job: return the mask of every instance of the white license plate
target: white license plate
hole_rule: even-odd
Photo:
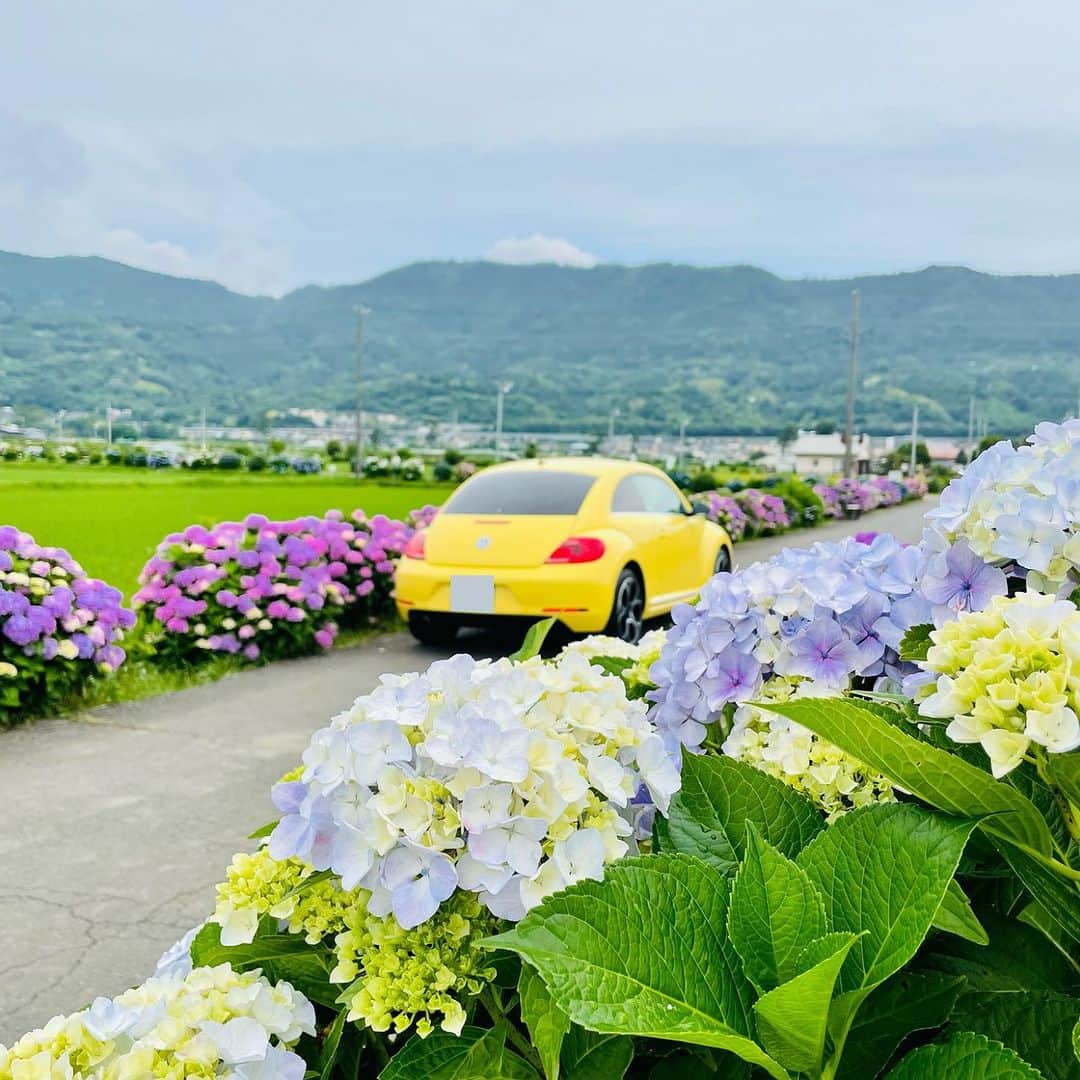
[[[480,614],[493,614],[495,607],[495,594],[494,579],[492,575],[452,575],[450,583],[450,607],[453,612]]]

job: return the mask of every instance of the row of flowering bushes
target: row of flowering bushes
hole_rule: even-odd
[[[886,476],[872,476],[851,479],[841,478],[830,484],[822,483],[814,486],[814,491],[821,499],[827,515],[834,518],[851,516],[882,507],[897,505],[908,500],[922,498],[927,494],[928,488],[927,482],[923,476],[917,474],[900,480],[894,480]]]
[[[216,655],[232,655],[249,662],[262,662],[330,648],[340,629],[372,626],[391,612],[394,565],[412,533],[430,523],[438,508],[424,505],[400,521],[356,511],[347,517],[339,511],[276,522],[259,515],[206,528],[196,525],[167,537],[144,567],[131,611],[123,607],[120,591],[92,578],[62,549],[43,547],[11,526],[0,527],[0,724],[44,713],[77,695],[95,678],[112,673],[125,662],[124,635],[134,627],[137,646],[164,664],[190,665]]]
[[[163,958],[163,971],[141,989],[52,1022],[0,1053],[0,1080],[61,1076],[217,1076],[295,1078],[590,1080],[703,1077],[1074,1080],[1080,1070],[1080,623],[1080,421],[1038,428],[1028,447],[992,449],[946,491],[919,544],[905,547],[886,535],[818,544],[711,580],[695,604],[676,608],[673,627],[634,646],[592,638],[544,662],[535,638],[514,658],[494,661],[458,656],[418,673],[389,676],[313,736],[299,764],[270,793],[278,814],[226,871],[210,919]],[[177,992],[186,1004],[154,1011],[151,1003]]]
[[[860,511],[895,505],[905,500],[924,497],[927,492],[926,480],[919,476],[894,481],[884,476],[874,476],[860,480],[841,480],[832,485],[819,484],[810,489],[809,484],[779,483],[768,489],[748,487],[732,492],[713,490],[694,495],[695,500],[705,505],[710,518],[723,526],[734,541],[761,536],[775,535],[796,527],[812,526],[826,517],[843,517],[847,506],[856,505]]]
[[[394,565],[413,529],[379,514],[369,519],[359,510],[347,518],[337,510],[320,517],[308,516],[288,521],[271,521],[261,515],[250,515],[242,522],[226,522],[208,529],[198,525],[168,536],[143,570],[133,603],[143,612],[155,650],[164,660],[190,662],[207,653],[240,654],[248,660],[283,658],[331,647],[341,625],[369,624],[390,611]]]

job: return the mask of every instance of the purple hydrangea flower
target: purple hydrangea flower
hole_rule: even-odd
[[[988,606],[993,597],[1007,594],[1008,589],[1006,576],[1002,570],[986,563],[976,555],[966,543],[957,543],[941,554],[930,559],[920,584],[921,592],[934,608],[935,618],[941,619],[955,616],[959,612],[981,610]]]

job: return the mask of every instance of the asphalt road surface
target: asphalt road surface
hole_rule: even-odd
[[[100,994],[114,995],[148,976],[159,954],[212,909],[214,890],[234,852],[245,847],[247,834],[273,816],[267,793],[273,782],[296,763],[312,732],[374,685],[380,673],[419,670],[441,655],[396,632],[352,649],[237,674],[220,682],[132,704],[101,709],[72,720],[45,721],[0,734],[0,868],[0,1042],[9,1042],[57,1013],[75,1011]],[[862,529],[887,530],[909,542],[919,537],[926,501],[879,511],[855,523],[836,523],[806,533],[738,545],[737,565],[760,560],[791,544],[841,536]],[[487,654],[516,648],[519,642],[486,635],[463,636],[456,650]]]

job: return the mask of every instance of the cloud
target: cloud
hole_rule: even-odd
[[[216,280],[239,292],[280,294],[293,283],[288,246],[279,239],[289,213],[261,196],[239,176],[227,154],[196,154],[135,133],[118,124],[100,123],[80,132],[68,126],[35,122],[0,110],[0,248],[35,255],[99,255],[147,270],[180,276]]]
[[[598,265],[597,256],[583,250],[564,238],[547,236],[539,232],[527,237],[504,237],[489,248],[484,257],[489,261],[506,264],[521,265],[545,263],[588,269]]]

